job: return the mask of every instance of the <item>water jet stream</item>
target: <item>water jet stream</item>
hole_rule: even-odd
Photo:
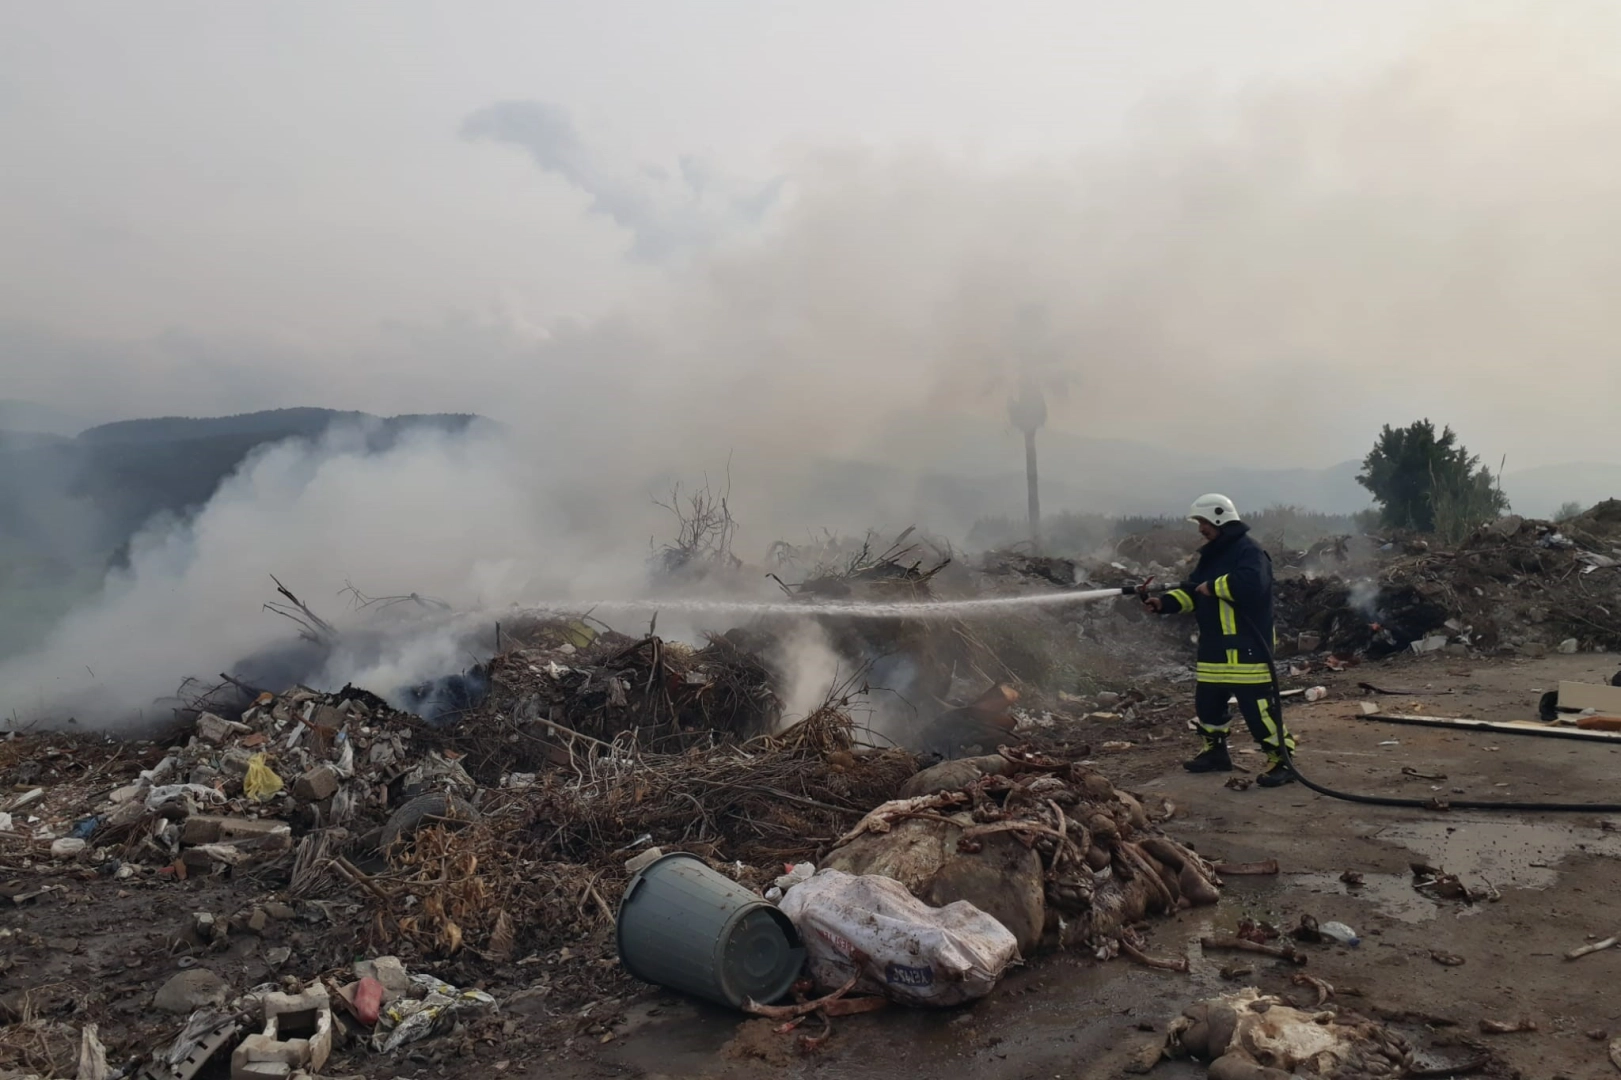
[[[525,609],[540,612],[656,612],[769,616],[830,616],[860,619],[952,619],[1011,612],[1029,608],[1042,608],[1084,603],[1123,596],[1120,587],[1019,596],[933,601],[822,601],[798,603],[790,601],[764,602],[760,601],[675,598],[562,603],[548,602],[525,605]]]

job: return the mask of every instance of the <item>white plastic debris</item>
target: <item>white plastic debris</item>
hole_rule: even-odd
[[[155,787],[147,794],[146,805],[149,810],[156,810],[168,802],[189,798],[201,803],[222,804],[227,801],[223,793],[205,785],[187,783]]]
[[[343,745],[338,759],[333,765],[336,772],[344,779],[350,779],[354,774],[354,768],[355,756],[353,743],[347,738],[347,732],[340,732],[338,737]]]
[[[777,888],[785,891],[802,882],[809,880],[816,873],[816,868],[813,863],[806,862],[788,867],[787,872],[775,879],[774,884]]]
[[[70,837],[55,839],[50,847],[52,858],[64,860],[74,858],[84,851],[88,843],[82,839]]]
[[[1354,930],[1346,924],[1336,921],[1320,924],[1318,930],[1322,935],[1338,943],[1354,947],[1360,944],[1360,939]]]
[[[899,881],[876,875],[855,876],[832,870],[825,870],[788,890],[780,906],[798,928],[806,946],[809,972],[820,987],[832,991],[859,975],[857,989],[911,1005],[948,1006],[983,997],[994,988],[1009,964],[1019,958],[1017,939],[1001,923],[965,900],[935,909],[914,898]]]
[[[44,788],[34,788],[17,797],[10,805],[10,811],[19,810],[41,800],[44,795]]]
[[[140,772],[139,779],[147,781],[155,785],[161,784],[167,779],[174,774],[179,764],[178,759],[171,755],[164,758],[151,769]]]
[[[1322,700],[1328,696],[1328,691],[1326,687],[1322,686],[1313,686],[1305,691],[1304,697],[1307,702],[1314,702]]]

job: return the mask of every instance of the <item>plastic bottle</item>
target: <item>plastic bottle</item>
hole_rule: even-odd
[[[1321,924],[1318,929],[1323,936],[1340,944],[1355,947],[1360,944],[1360,939],[1352,928],[1343,923],[1335,921]]]

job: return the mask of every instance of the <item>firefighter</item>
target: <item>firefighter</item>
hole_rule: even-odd
[[[1270,666],[1270,647],[1274,642],[1271,558],[1250,533],[1231,498],[1211,493],[1195,501],[1188,515],[1205,539],[1196,568],[1180,588],[1143,600],[1150,610],[1160,614],[1194,613],[1198,624],[1196,710],[1198,727],[1204,742],[1200,753],[1183,765],[1190,773],[1225,772],[1233,770],[1227,744],[1230,700],[1234,697],[1252,734],[1267,753],[1267,767],[1257,779],[1260,786],[1277,787],[1297,779],[1280,751],[1283,746],[1292,753],[1296,744],[1283,724]]]

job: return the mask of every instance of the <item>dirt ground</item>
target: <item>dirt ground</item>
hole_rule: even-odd
[[[1621,888],[1621,815],[1423,812],[1353,805],[1302,788],[1228,790],[1222,777],[1190,776],[1177,767],[1193,736],[1167,723],[1157,743],[1138,742],[1129,750],[1097,755],[1100,767],[1124,787],[1162,792],[1180,807],[1166,830],[1208,856],[1239,862],[1278,859],[1279,877],[1229,877],[1221,904],[1153,925],[1152,952],[1190,957],[1190,976],[1065,954],[1036,958],[974,1008],[937,1014],[899,1011],[842,1020],[822,1053],[786,1065],[727,1045],[738,1033],[737,1017],[652,993],[627,1011],[627,1022],[590,1062],[544,1071],[586,1076],[747,1078],[788,1075],[858,1078],[971,1070],[987,1080],[1121,1077],[1134,1048],[1156,1039],[1186,1003],[1246,984],[1221,978],[1233,955],[1202,953],[1197,938],[1250,917],[1292,927],[1302,914],[1349,923],[1364,939],[1358,948],[1315,947],[1305,971],[1336,986],[1342,1005],[1390,1019],[1437,1065],[1474,1058],[1471,1046],[1484,1046],[1498,1058],[1497,1076],[1612,1078],[1605,1046],[1621,1029],[1621,949],[1566,962],[1565,951],[1621,929],[1621,912],[1611,899]],[[1532,660],[1399,659],[1317,679],[1332,695],[1288,713],[1301,741],[1300,764],[1317,782],[1352,792],[1422,799],[1460,789],[1473,798],[1621,802],[1621,746],[1390,725],[1362,719],[1360,681],[1435,692],[1416,697],[1374,699],[1395,710],[1499,720],[1534,718],[1538,693],[1562,680],[1605,681],[1616,672],[1616,656],[1587,654]],[[1429,900],[1412,888],[1409,865],[1420,860],[1498,889],[1502,899],[1476,905]],[[1306,999],[1289,970],[1255,957],[1253,984]],[[1537,1033],[1483,1036],[1480,1019],[1516,1020],[1524,1015],[1538,1023]],[[1152,1074],[1168,1078],[1203,1076],[1192,1064],[1161,1063]],[[1234,735],[1240,763],[1257,770],[1261,761],[1244,736]],[[1360,889],[1340,884],[1348,868],[1365,875]],[[1447,779],[1433,782],[1402,775],[1403,766]],[[1461,967],[1438,963],[1431,953],[1463,958]],[[1099,741],[1121,735],[1095,730],[1077,733]]]
[[[1303,788],[1228,790],[1224,777],[1189,776],[1176,765],[1192,749],[1186,711],[1172,708],[1154,728],[1075,724],[1063,733],[1077,743],[1132,742],[1131,749],[1093,753],[1099,767],[1124,789],[1161,792],[1179,807],[1166,831],[1213,859],[1280,861],[1277,877],[1228,877],[1221,904],[1153,924],[1147,940],[1154,955],[1187,955],[1193,970],[1185,975],[1074,954],[1037,956],[974,1007],[937,1013],[901,1010],[839,1020],[822,1050],[805,1057],[764,1025],[611,975],[611,943],[539,961],[554,984],[585,964],[618,994],[561,1015],[543,992],[506,994],[499,1015],[390,1059],[346,1048],[325,1071],[378,1077],[708,1077],[942,1075],[967,1069],[989,1080],[1122,1076],[1134,1050],[1156,1039],[1186,1003],[1249,984],[1305,999],[1288,970],[1265,958],[1202,953],[1198,937],[1248,917],[1293,927],[1302,914],[1349,923],[1363,937],[1360,947],[1312,946],[1307,972],[1334,985],[1340,1004],[1390,1020],[1437,1064],[1469,1060],[1483,1045],[1495,1059],[1486,1075],[1587,1078],[1614,1076],[1605,1047],[1621,1028],[1621,948],[1566,962],[1568,949],[1621,930],[1621,815],[1417,811],[1358,805],[1324,797]],[[1381,699],[1393,709],[1501,720],[1534,718],[1538,693],[1564,679],[1605,682],[1617,669],[1614,655],[1586,654],[1533,660],[1409,657],[1311,680],[1330,688],[1327,700],[1289,709],[1303,769],[1319,782],[1352,792],[1407,797],[1620,801],[1621,746],[1399,726],[1363,719],[1358,681],[1424,690],[1421,696]],[[155,1046],[171,1037],[181,1018],[153,1012],[151,993],[190,959],[173,947],[195,911],[233,912],[266,899],[247,882],[120,883],[85,869],[52,877],[10,874],[0,899],[0,1018],[100,1016],[109,1047]],[[319,907],[303,906],[201,961],[239,987],[348,964],[364,943],[334,932]],[[1413,890],[1408,865],[1424,861],[1500,893],[1495,902],[1434,901]],[[1479,1035],[1480,1019],[1517,1020],[1534,1019],[1534,1034]],[[1239,763],[1257,771],[1261,761],[1235,723]],[[1192,1065],[1161,1063],[1152,1076],[1201,1077]],[[1252,977],[1227,981],[1222,967],[1254,960]],[[5,900],[43,886],[55,889],[20,904]],[[1346,869],[1363,874],[1361,888],[1339,882]]]

